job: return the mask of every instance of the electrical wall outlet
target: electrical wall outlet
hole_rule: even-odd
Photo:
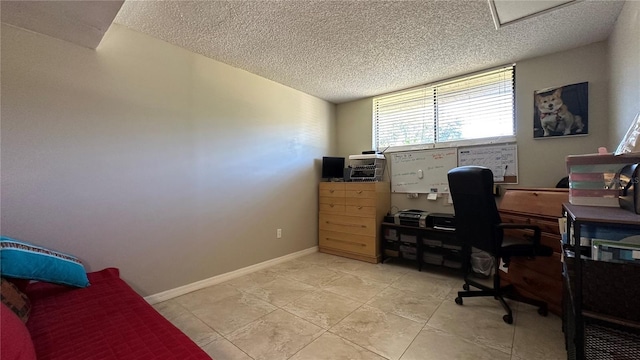
[[[282,236],[282,229],[277,229],[276,233],[276,237],[279,238],[283,237]]]

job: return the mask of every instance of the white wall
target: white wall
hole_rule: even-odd
[[[606,47],[605,41],[558,53],[516,62],[516,138],[518,146],[519,184],[506,187],[553,187],[566,173],[565,157],[572,154],[595,153],[599,146],[606,146],[608,142],[608,83]],[[541,139],[533,140],[533,91],[550,87],[567,85],[581,82],[589,82],[589,135]],[[352,102],[341,104],[337,108],[338,152],[342,157],[371,148],[372,117],[372,97]],[[448,204],[444,196],[436,201],[427,201],[424,194],[417,199],[407,199],[405,194],[392,194],[392,205],[400,209],[415,208],[441,212],[453,212],[452,206]]]
[[[78,255],[92,271],[111,266],[120,267],[123,277],[143,295],[150,295],[317,245],[317,189],[321,156],[335,150],[335,105],[260,77],[195,54],[114,24],[96,51],[4,25],[2,29],[2,135],[1,233]],[[276,239],[276,228],[283,228],[283,238]]]
[[[615,149],[621,141],[636,115],[640,110],[640,1],[627,0],[617,20],[613,31],[608,40],[608,48],[610,71],[610,111],[611,127],[609,141],[610,148]]]

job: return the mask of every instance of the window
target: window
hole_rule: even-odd
[[[514,109],[515,97],[515,64],[431,85],[426,85],[373,98],[374,114],[374,147],[379,150],[387,148],[400,150],[404,148],[427,147],[433,146],[444,147],[450,144],[472,140],[502,137],[513,137],[515,133]]]

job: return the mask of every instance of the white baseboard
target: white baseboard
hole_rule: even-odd
[[[270,267],[283,262],[307,255],[318,251],[318,247],[316,246],[310,248],[269,260],[253,265],[216,276],[172,289],[144,297],[147,302],[153,305],[197,290],[217,284],[260,270]]]

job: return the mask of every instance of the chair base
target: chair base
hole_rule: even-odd
[[[538,307],[538,313],[543,316],[547,316],[548,312],[547,302],[522,296],[516,293],[512,285],[503,286],[496,289],[479,283],[465,277],[465,283],[463,286],[464,291],[459,291],[458,296],[455,300],[456,304],[463,305],[463,301],[462,298],[469,297],[491,296],[500,302],[507,313],[503,317],[503,321],[508,324],[513,324],[513,314],[510,306],[506,303],[505,298],[506,298]],[[469,286],[472,286],[481,290],[472,291]]]

